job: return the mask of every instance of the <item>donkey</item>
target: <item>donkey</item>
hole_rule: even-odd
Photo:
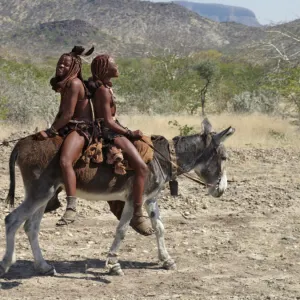
[[[34,136],[28,136],[17,143],[12,151],[9,164],[10,170],[10,187],[8,197],[10,204],[14,205],[15,173],[15,162],[19,166],[24,183],[25,193],[25,200],[5,218],[6,236],[6,252],[0,264],[0,276],[4,275],[15,261],[15,233],[24,221],[24,229],[28,237],[33,254],[35,267],[38,272],[44,275],[56,275],[55,268],[44,260],[39,244],[38,238],[41,220],[48,202],[63,185],[61,171],[59,165],[59,148],[62,142],[59,137],[40,141],[35,140]],[[227,156],[225,148],[222,142],[236,131],[230,127],[223,131],[218,133],[213,132],[211,124],[206,118],[202,123],[203,133],[194,135],[174,137],[171,142],[175,150],[177,169],[177,175],[188,172],[194,169],[199,176],[204,180],[208,187],[208,192],[215,197],[220,197],[227,188],[227,179],[225,169],[225,164]],[[107,201],[120,200],[126,202],[117,229],[114,240],[107,256],[106,265],[113,274],[124,275],[118,261],[117,252],[124,237],[133,214],[132,186],[133,171],[128,171],[126,175],[115,175],[111,166],[104,164],[85,164],[79,159],[74,167],[77,178],[77,190],[80,197],[85,199]],[[174,174],[170,160],[169,141],[159,135],[153,142],[156,150],[153,161],[149,163],[143,201],[155,232],[158,248],[158,256],[165,269],[172,269],[176,268],[175,262],[167,252],[164,239],[164,227],[160,217],[157,202],[157,198],[161,190],[167,182],[171,181]]]

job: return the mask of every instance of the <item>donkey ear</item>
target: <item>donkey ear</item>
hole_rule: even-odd
[[[207,135],[208,134],[212,132],[212,126],[208,119],[206,117],[202,122],[202,129],[203,133]]]
[[[231,127],[229,127],[221,132],[214,135],[213,138],[217,144],[219,144],[225,141],[225,139],[229,137],[234,134],[235,130],[235,129],[230,126]]]

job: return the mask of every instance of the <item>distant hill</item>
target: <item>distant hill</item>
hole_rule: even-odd
[[[173,53],[181,55],[186,55],[196,51],[215,49],[235,55],[255,56],[256,52],[246,53],[258,43],[271,41],[275,43],[284,41],[290,45],[290,49],[297,48],[299,43],[295,45],[288,39],[283,39],[282,35],[266,33],[269,29],[284,30],[298,35],[300,27],[300,20],[274,27],[252,27],[233,22],[219,23],[203,17],[196,13],[184,7],[174,3],[155,3],[146,1],[130,0],[67,0],[63,1],[53,0],[1,0],[0,5],[0,55],[4,57],[11,55],[35,58],[49,56],[53,56],[68,50],[75,44],[81,44],[87,47],[94,44],[97,52],[107,52],[118,56],[127,57],[148,56],[164,53]]]
[[[234,22],[243,24],[248,26],[252,26],[256,27],[261,26],[258,21],[254,13],[250,10],[245,8],[233,6],[224,5],[220,4],[215,4],[199,3],[184,1],[176,1],[174,2],[185,7],[197,13],[202,16],[218,22]]]
[[[22,45],[22,50],[24,54],[29,55],[37,52],[44,56],[54,56],[58,54],[72,49],[74,45],[85,45],[86,47],[90,47],[96,43],[98,50],[104,53],[108,52],[114,55],[122,55],[127,51],[134,56],[134,52],[130,53],[130,49],[134,47],[131,45],[126,45],[116,38],[111,36],[85,21],[79,20],[64,20],[62,21],[56,21],[39,24],[29,28],[21,29],[11,32],[2,38],[1,45],[9,47],[18,48]]]
[[[154,54],[164,51],[186,54],[203,49],[219,48],[231,43],[223,32],[219,23],[206,19],[183,7],[173,3],[156,3],[133,0],[67,0],[63,1],[53,0],[1,0],[0,5],[0,42],[8,47],[22,44],[22,38],[26,45],[31,39],[36,46],[34,50],[46,49],[48,44],[53,44],[69,45],[77,40],[90,43],[94,41],[96,48],[119,53],[123,55],[142,56],[147,54]],[[104,34],[109,44],[103,43]],[[69,21],[76,21],[71,27]],[[73,32],[78,30],[78,34]],[[115,39],[113,43],[111,38]]]

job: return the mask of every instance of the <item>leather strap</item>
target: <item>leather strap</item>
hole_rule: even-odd
[[[184,172],[181,167],[177,165],[177,162],[174,162],[170,160],[163,154],[161,152],[151,145],[146,141],[142,139],[140,140],[143,141],[145,143],[156,152],[162,156],[165,160],[170,162],[173,167],[174,165],[174,171],[176,168],[176,177],[177,175],[177,169],[181,170],[182,171],[182,175],[202,185],[207,186],[213,186],[210,184],[208,184],[196,178],[185,173]],[[171,144],[173,145],[173,146],[175,149],[174,145],[173,140]],[[170,149],[170,141],[169,143],[169,151]],[[176,154],[175,157],[176,159]]]
[[[169,140],[168,142],[169,146],[170,157],[171,165],[171,180],[175,180],[177,177],[177,160],[175,148],[174,142],[173,140]]]

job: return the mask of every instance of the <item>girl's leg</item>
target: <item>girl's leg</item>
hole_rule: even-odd
[[[76,194],[76,175],[73,166],[77,159],[80,157],[85,142],[85,138],[77,133],[79,132],[73,131],[66,137],[62,146],[61,154],[60,159],[60,164],[62,172],[63,179],[67,196],[67,207],[65,212],[62,218],[58,221],[57,225],[60,226],[67,225],[75,221],[76,213],[76,201],[77,203]]]
[[[135,173],[133,184],[133,188],[132,192],[133,194],[134,208],[134,212],[132,220],[133,225],[137,225],[145,221],[142,215],[143,195],[145,182],[147,174],[148,168],[133,144],[125,137],[118,137],[114,139],[115,145],[123,150],[124,154],[125,153],[130,165],[133,169]]]

